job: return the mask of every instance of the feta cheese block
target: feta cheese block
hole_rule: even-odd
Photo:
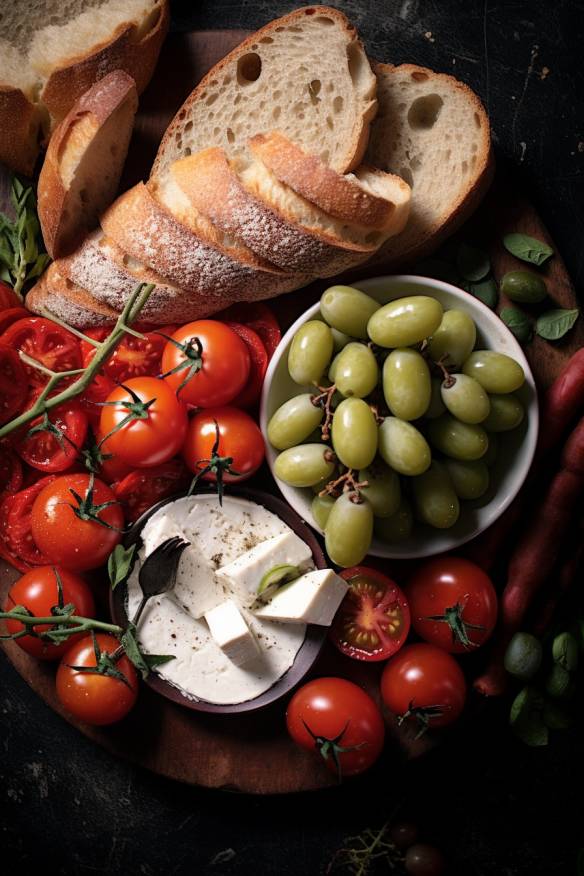
[[[232,562],[217,570],[217,576],[231,592],[235,594],[243,605],[250,607],[258,597],[258,589],[265,575],[278,567],[285,566],[296,567],[300,572],[312,566],[312,553],[307,544],[289,529],[287,532],[265,541],[238,557]]]
[[[237,666],[243,666],[252,661],[258,656],[259,649],[258,643],[234,601],[229,599],[204,614],[211,634],[213,638],[228,658]]]
[[[333,619],[348,589],[347,583],[331,569],[323,569],[309,572],[280,588],[268,604],[255,612],[257,617],[278,621],[329,626]]]

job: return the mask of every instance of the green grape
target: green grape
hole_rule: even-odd
[[[487,466],[488,468],[492,468],[496,462],[499,448],[499,440],[497,435],[491,432],[488,437],[489,441],[487,451],[481,459]]]
[[[363,398],[371,393],[377,384],[379,371],[375,357],[369,347],[362,343],[351,342],[333,359],[334,371],[330,370],[328,375],[334,374],[334,381],[340,393],[346,397],[352,397]]]
[[[431,357],[436,362],[442,359],[445,364],[451,367],[459,367],[468,358],[474,347],[476,340],[476,328],[472,319],[465,311],[454,309],[445,312],[439,326],[428,340],[428,351]]]
[[[336,465],[332,472],[324,477],[315,483],[311,485],[311,489],[313,494],[317,495],[324,490],[327,485],[337,477],[339,473]]]
[[[284,450],[301,443],[309,437],[322,421],[324,414],[323,410],[312,403],[310,394],[306,393],[291,398],[276,410],[269,421],[267,429],[267,437],[273,447],[279,450]]]
[[[330,364],[327,375],[329,381],[330,381],[331,385],[335,383],[336,374],[336,370],[338,362],[340,356],[340,352],[335,355]]]
[[[406,297],[392,301],[382,307],[371,316],[367,328],[369,336],[373,342],[383,347],[393,348],[410,346],[419,342],[430,336],[438,327],[442,319],[443,311],[439,302],[432,298],[422,295]]]
[[[288,355],[288,370],[293,381],[302,386],[318,383],[325,371],[331,359],[333,351],[333,338],[330,328],[320,320],[309,320],[295,333]]]
[[[330,326],[339,331],[355,338],[367,339],[367,325],[370,318],[380,307],[379,303],[369,296],[357,289],[348,286],[336,285],[326,290],[321,297],[320,304],[320,309],[322,316]]]
[[[404,420],[413,420],[418,418],[426,412],[430,403],[431,395],[431,382],[429,369],[422,355],[415,350],[404,348],[399,348],[392,351],[385,361],[383,368],[383,387],[385,399],[392,413],[397,417]]]
[[[299,487],[309,487],[326,478],[330,478],[335,468],[335,457],[328,446],[320,444],[303,444],[285,450],[279,454],[274,463],[274,473],[277,478],[292,486]]]
[[[325,527],[332,508],[335,503],[335,499],[330,496],[317,496],[314,497],[311,506],[311,512],[316,523],[323,531]]]
[[[351,336],[340,331],[334,328],[331,328],[331,333],[333,337],[333,348],[335,353],[340,352],[346,345],[352,341]]]
[[[433,446],[445,455],[451,458],[465,460],[475,460],[481,458],[486,453],[488,446],[488,436],[484,428],[480,425],[463,423],[449,414],[444,414],[439,418],[428,423],[428,435]]]
[[[332,562],[341,567],[348,567],[359,564],[367,553],[371,543],[373,528],[373,513],[370,505],[366,500],[356,501],[358,494],[354,493],[345,493],[336,500],[329,514],[325,529],[325,544],[326,550]]]
[[[379,428],[379,451],[381,456],[390,467],[402,475],[412,476],[419,475],[427,469],[431,461],[431,452],[427,441],[418,429],[410,423],[394,417],[387,417]]]
[[[426,419],[434,419],[440,416],[446,410],[441,393],[442,380],[439,378],[431,378],[431,393],[429,405],[424,415]]]
[[[378,459],[370,466],[359,471],[358,482],[367,482],[369,486],[360,488],[360,492],[367,499],[371,506],[375,517],[388,517],[396,513],[400,503],[401,488],[398,475]]]
[[[443,381],[441,389],[442,401],[450,413],[462,422],[473,424],[480,423],[488,416],[490,409],[489,397],[480,384],[475,379],[464,374],[456,373]]]
[[[367,467],[373,460],[377,452],[378,434],[376,419],[369,405],[361,399],[355,398],[344,399],[337,408],[333,416],[332,427],[332,443],[336,454],[341,462],[349,468],[361,469]]]
[[[512,394],[498,395],[492,394],[490,397],[490,412],[488,417],[484,420],[483,425],[486,430],[490,432],[502,432],[511,430],[519,426],[523,419],[525,412],[522,404],[516,396]]]
[[[446,460],[445,464],[454,489],[460,499],[470,500],[479,498],[487,491],[489,484],[489,472],[486,463],[481,459],[476,461]]]
[[[413,515],[411,506],[407,498],[402,495],[399,507],[395,514],[387,518],[375,518],[374,523],[374,531],[377,538],[384,542],[390,543],[398,543],[407,539],[411,534],[413,526]]]
[[[519,388],[524,383],[525,377],[522,367],[512,358],[504,354],[489,350],[477,350],[470,354],[463,366],[463,372],[469,376],[474,377],[488,393],[505,394],[513,392]]]
[[[460,513],[460,505],[447,470],[441,463],[434,460],[428,470],[419,476],[414,478],[412,484],[416,513],[421,520],[434,528],[445,529],[452,527],[457,521]]]

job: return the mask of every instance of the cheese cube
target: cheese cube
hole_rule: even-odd
[[[199,544],[191,537],[192,545],[186,548],[181,557],[174,588],[169,594],[181,608],[187,611],[193,618],[198,619],[204,616],[206,612],[221,604],[225,599],[224,589],[220,581],[216,578],[214,569],[211,564],[202,553]]]
[[[248,607],[252,605],[258,596],[258,588],[265,574],[282,565],[292,565],[303,571],[312,565],[312,554],[308,545],[293,532],[289,531],[260,543],[230,563],[217,570],[217,576],[233,593],[244,606]]]
[[[330,625],[348,589],[347,583],[331,569],[311,571],[279,589],[269,603],[255,612],[258,617],[284,622],[314,624],[326,626]]]
[[[254,660],[259,655],[259,648],[258,643],[234,601],[227,600],[204,614],[211,634],[213,638],[228,658],[237,666],[242,666]]]

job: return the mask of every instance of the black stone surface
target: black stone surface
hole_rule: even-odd
[[[422,762],[372,775],[328,793],[264,799],[216,793],[168,782],[113,758],[81,736],[42,703],[1,656],[0,661],[0,871],[5,873],[122,874],[153,876],[177,874],[251,874],[281,876],[322,873],[344,837],[383,823],[398,802],[448,854],[451,873],[463,876],[577,876],[576,852],[584,843],[581,794],[584,746],[579,729],[555,734],[546,749],[527,749],[508,735],[504,714],[493,708],[468,738],[456,737]],[[575,0],[394,0],[343,0],[336,4],[356,22],[372,55],[393,62],[412,61],[458,75],[479,93],[490,112],[499,154],[515,166],[517,184],[528,191],[548,225],[579,289],[584,279],[584,75],[581,64],[584,4]],[[303,3],[236,0],[189,2],[173,2],[174,29],[255,27]]]

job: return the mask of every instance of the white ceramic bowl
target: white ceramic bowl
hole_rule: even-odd
[[[526,409],[526,416],[519,429],[499,435],[501,451],[491,472],[491,484],[486,494],[478,500],[463,502],[459,521],[449,530],[438,530],[416,522],[410,539],[391,546],[374,539],[369,554],[389,558],[425,557],[454,549],[478,535],[497,519],[511,502],[523,484],[534,455],[538,431],[538,401],[533,376],[520,345],[498,316],[472,295],[447,283],[429,278],[409,275],[396,275],[373,278],[351,284],[382,303],[405,296],[428,295],[437,299],[445,309],[460,308],[468,312],[477,326],[477,348],[492,349],[507,354],[520,363],[525,373],[525,384],[518,393]],[[288,350],[295,334],[306,321],[320,318],[319,306],[316,302],[287,331],[272,358],[265,379],[261,403],[260,422],[262,433],[266,436],[269,419],[276,409],[289,398],[311,388],[301,388],[290,379],[287,367]],[[279,489],[295,511],[317,531],[322,532],[311,515],[312,490],[290,487],[276,477]],[[272,471],[278,452],[272,448],[266,438],[267,460]]]

